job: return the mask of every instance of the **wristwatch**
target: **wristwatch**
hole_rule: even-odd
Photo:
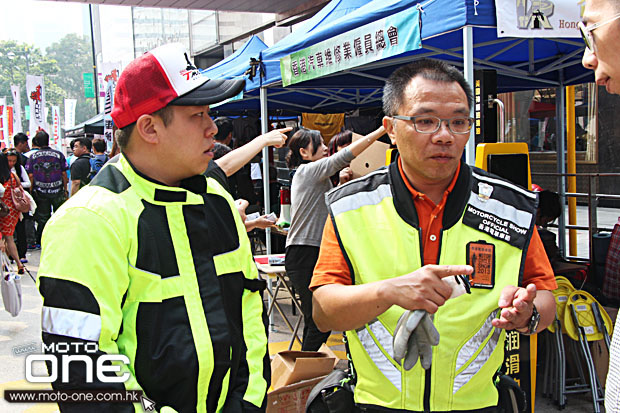
[[[524,335],[530,335],[536,333],[540,320],[540,315],[535,305],[533,303],[533,309],[532,314],[528,322],[528,324],[524,327],[528,330],[522,331],[523,328],[519,329],[516,329],[518,332]]]

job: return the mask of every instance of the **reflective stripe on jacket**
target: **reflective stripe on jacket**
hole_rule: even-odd
[[[467,243],[481,241],[495,245],[495,283],[492,289],[474,288],[471,293],[448,301],[434,314],[434,323],[441,336],[440,344],[433,349],[433,365],[427,372],[418,363],[411,371],[406,371],[392,359],[392,335],[397,322],[404,310],[396,305],[359,330],[346,332],[350,351],[357,376],[355,399],[357,403],[410,411],[442,411],[479,409],[497,404],[497,395],[492,378],[503,361],[504,331],[493,327],[490,321],[498,315],[498,301],[502,287],[519,284],[534,222],[537,203],[536,195],[478,169],[463,164],[453,191],[449,194],[443,218],[438,264],[466,264]],[[338,239],[349,266],[355,285],[406,275],[423,266],[422,235],[413,201],[398,170],[397,163],[332,190],[326,197]]]

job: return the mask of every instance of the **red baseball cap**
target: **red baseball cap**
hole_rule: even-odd
[[[191,106],[199,106],[213,104],[237,95],[243,90],[245,83],[244,79],[210,79],[202,74],[192,63],[183,45],[176,43],[161,46],[146,53],[132,61],[121,73],[116,89],[114,99],[114,107],[111,114],[115,124],[119,129],[136,122],[141,115],[152,113],[163,108],[168,105]]]

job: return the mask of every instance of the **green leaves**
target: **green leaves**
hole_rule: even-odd
[[[0,41],[0,96],[9,96],[8,103],[12,104],[10,85],[20,85],[22,112],[27,104],[25,81],[26,74],[43,75],[45,80],[46,96],[46,102],[49,107],[56,105],[61,108],[61,117],[64,116],[64,98],[77,98],[76,113],[76,123],[80,123],[95,115],[95,99],[84,99],[82,72],[93,72],[92,53],[90,38],[86,37],[81,37],[75,34],[69,34],[46,49],[45,54],[39,49],[31,45],[14,41]],[[27,124],[23,115],[24,130],[27,130]],[[51,111],[47,122],[51,122]]]

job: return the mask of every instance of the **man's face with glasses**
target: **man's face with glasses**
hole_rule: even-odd
[[[605,86],[609,93],[620,94],[620,49],[618,45],[620,41],[620,7],[615,6],[615,0],[587,0],[582,21],[579,26],[586,47],[582,61],[583,66],[595,71],[596,83],[601,86]]]
[[[403,100],[395,115],[384,117],[384,125],[393,143],[397,145],[402,160],[404,172],[415,187],[420,190],[425,185],[448,184],[454,175],[469,137],[469,132],[474,122],[469,116],[469,107],[465,92],[457,82],[442,82],[424,79],[420,76],[415,76],[403,92]]]

